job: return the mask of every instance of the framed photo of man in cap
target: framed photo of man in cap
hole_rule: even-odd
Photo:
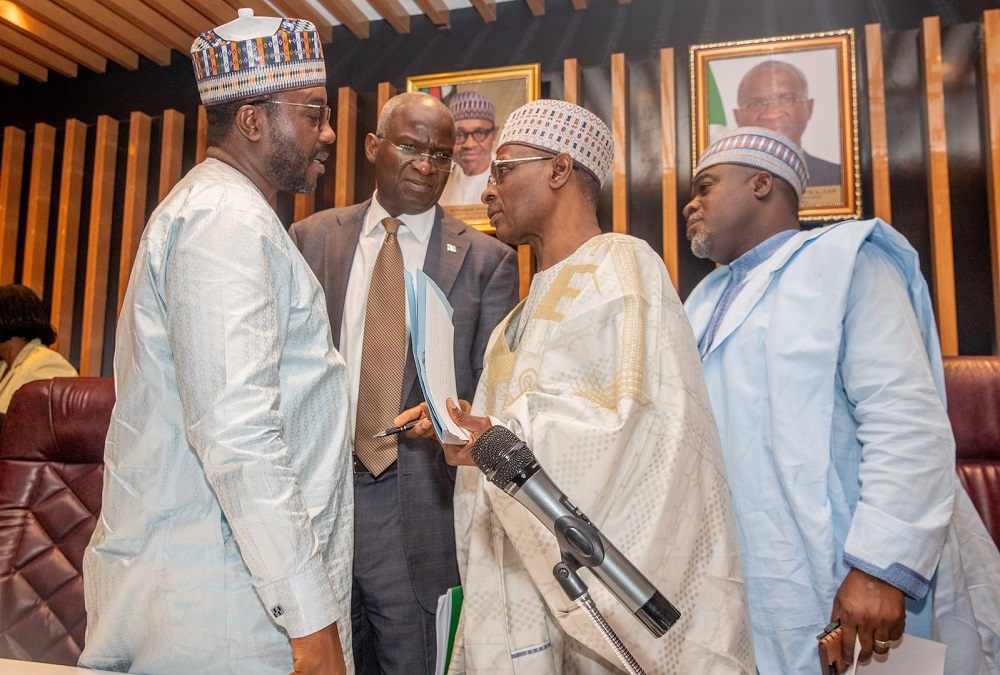
[[[497,142],[504,122],[510,113],[526,103],[540,98],[540,64],[528,64],[499,68],[474,70],[407,77],[407,92],[422,91],[441,99],[451,110],[456,122],[456,141],[453,158],[458,165],[451,175],[439,202],[444,209],[454,216],[481,230],[492,233],[486,213],[486,207],[479,198],[486,185]]]
[[[853,29],[822,33],[693,46],[690,50],[692,77],[692,167],[706,147],[727,131],[746,126],[761,127],[782,134],[802,149],[806,157],[809,179],[800,203],[800,218],[804,220],[836,220],[860,217],[860,170],[858,156],[857,96]]]

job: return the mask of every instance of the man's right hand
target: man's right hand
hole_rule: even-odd
[[[346,675],[347,669],[336,622],[312,634],[299,638],[290,638],[294,669],[292,675],[306,674],[311,675]]]

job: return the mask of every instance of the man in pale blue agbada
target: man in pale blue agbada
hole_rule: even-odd
[[[693,253],[721,264],[693,292],[685,303],[703,360],[706,380],[720,431],[744,561],[758,670],[764,675],[814,674],[818,670],[817,636],[833,618],[842,621],[848,662],[857,636],[861,644],[860,660],[888,651],[904,632],[947,643],[948,675],[995,672],[1000,663],[999,612],[995,578],[1000,558],[954,471],[954,442],[945,408],[941,358],[929,296],[914,250],[901,235],[880,220],[846,222],[801,232],[796,211],[808,177],[801,149],[780,134],[761,128],[740,128],[711,144],[699,160],[685,214]]]
[[[351,670],[350,598],[353,534],[353,501],[347,433],[347,382],[344,362],[334,349],[322,290],[269,204],[279,190],[306,192],[313,190],[335,136],[329,125],[324,61],[318,35],[310,22],[252,16],[251,10],[240,10],[240,18],[200,36],[191,51],[209,125],[209,157],[185,176],[152,215],[141,240],[118,325],[114,368],[117,400],[108,431],[102,513],[83,561],[88,627],[81,665],[98,669],[172,675],[181,673],[342,674]]]

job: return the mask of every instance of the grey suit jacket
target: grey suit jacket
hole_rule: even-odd
[[[454,310],[454,355],[458,397],[472,401],[483,366],[483,355],[492,330],[518,302],[517,253],[511,248],[448,215],[438,206],[423,268],[447,296]],[[457,567],[452,505],[455,470],[447,465],[438,442],[399,436],[398,487],[405,550],[412,585],[425,611],[436,612],[437,599],[447,588],[460,584]],[[365,215],[370,205],[371,199],[359,205],[322,211],[292,225],[289,234],[324,288],[334,343],[338,349],[349,276]],[[399,410],[418,405],[423,399],[412,355],[408,350]]]

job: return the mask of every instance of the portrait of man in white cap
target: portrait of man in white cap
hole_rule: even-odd
[[[494,159],[493,146],[496,138],[495,105],[491,99],[473,90],[465,90],[452,95],[447,104],[455,120],[456,132],[455,146],[453,158],[460,168],[453,172],[440,199],[441,205],[479,204],[482,191],[486,188],[490,163]]]
[[[96,669],[170,675],[181,673],[346,673],[350,665],[350,603],[353,527],[346,364],[333,347],[323,291],[268,202],[280,191],[312,192],[336,136],[330,126],[323,50],[314,25],[304,20],[253,16],[252,10],[240,10],[238,19],[198,36],[190,52],[208,123],[208,157],[185,175],[153,213],[141,239],[118,323],[114,364],[116,401],[106,441],[102,512],[83,560],[88,630],[80,665]]]
[[[527,298],[496,327],[487,346],[485,365],[471,410],[465,402],[451,414],[477,439],[494,424],[502,425],[525,442],[567,495],[678,608],[682,618],[658,640],[597,580],[588,585],[597,606],[637,661],[651,673],[753,673],[744,583],[720,447],[690,328],[661,258],[644,241],[624,234],[602,232],[597,215],[598,199],[615,151],[611,130],[589,110],[563,101],[538,100],[516,109],[505,121],[483,199],[498,239],[511,245],[530,244],[538,266]],[[489,481],[471,460],[471,444],[443,447],[449,462],[459,466],[455,492],[455,524],[465,598],[456,652],[467,672],[558,674],[570,672],[620,673],[617,655],[595,629],[585,610],[567,598],[553,577],[552,565],[561,559],[557,539],[531,512]],[[396,419],[396,423],[419,417],[424,411],[415,407]],[[433,433],[428,422],[420,422],[410,434]]]

